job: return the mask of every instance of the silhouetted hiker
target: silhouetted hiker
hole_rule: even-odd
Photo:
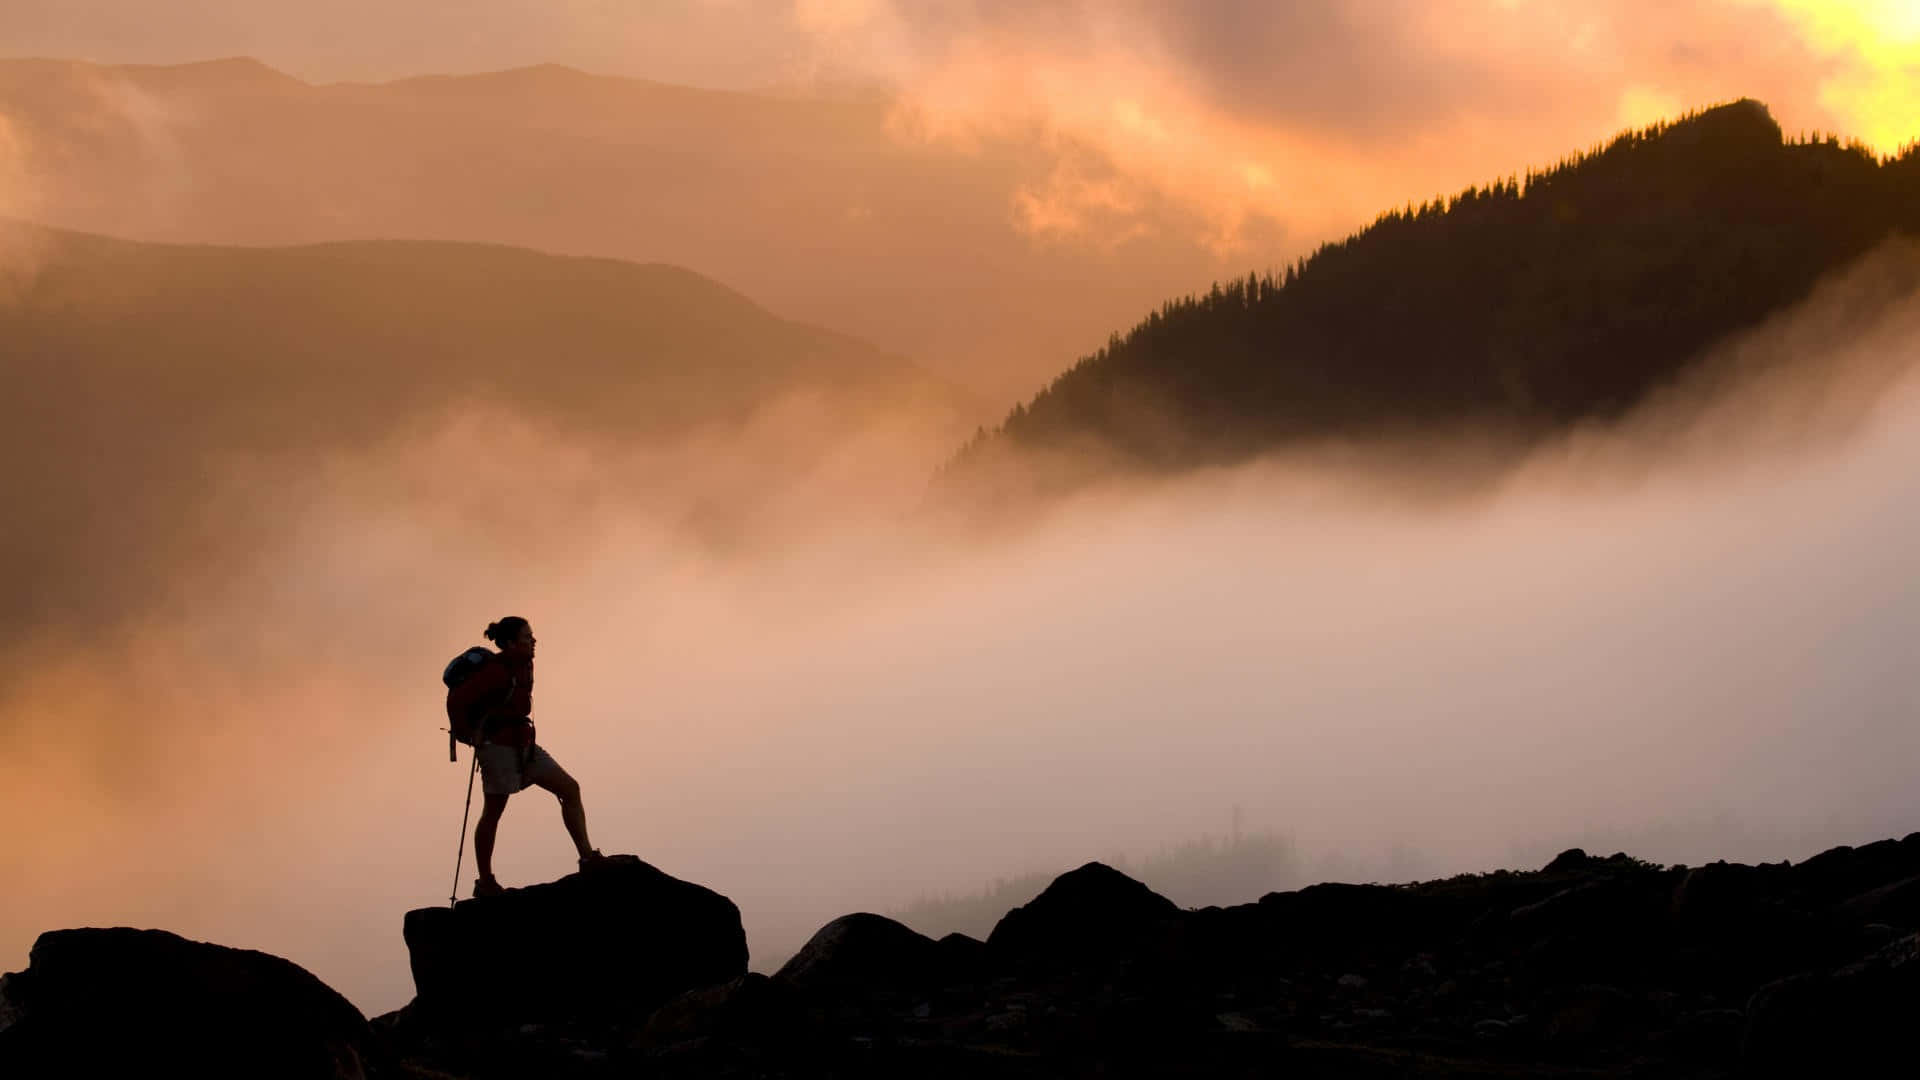
[[[492,873],[491,860],[497,826],[511,796],[530,786],[539,786],[559,797],[563,822],[578,851],[581,869],[588,869],[606,858],[589,843],[583,803],[578,783],[535,740],[531,696],[536,639],[526,619],[511,615],[489,625],[484,634],[500,648],[498,652],[476,648],[453,662],[472,665],[464,679],[450,685],[447,706],[450,728],[456,738],[474,745],[485,803],[474,833],[474,848],[479,875],[472,892],[475,897],[497,895],[504,890]]]

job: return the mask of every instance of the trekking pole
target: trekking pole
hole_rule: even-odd
[[[473,748],[473,763],[470,769],[469,784],[463,809],[463,817],[459,842],[456,852],[456,864],[450,896],[450,907],[457,906],[457,891],[460,872],[460,867],[464,852],[466,830],[471,808],[471,795],[474,777],[477,773],[478,750],[477,745]]]

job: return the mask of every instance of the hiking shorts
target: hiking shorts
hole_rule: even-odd
[[[483,742],[476,748],[484,793],[488,795],[508,795],[516,793],[543,780],[565,776],[564,771],[545,749],[537,744],[526,754],[516,747]]]

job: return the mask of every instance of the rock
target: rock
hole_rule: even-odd
[[[891,919],[873,913],[856,913],[838,917],[821,928],[774,976],[776,980],[802,990],[817,992],[885,989],[927,982],[938,977],[942,948],[932,940]]]
[[[488,898],[407,912],[403,928],[417,993],[410,1012],[434,1025],[509,1024],[602,1016],[636,1019],[688,989],[722,983],[746,973],[748,955],[738,909],[729,899],[706,888],[670,876],[630,855],[616,855],[596,869]]]
[[[945,979],[952,981],[971,981],[985,976],[989,969],[989,954],[985,943],[962,933],[948,933],[936,942],[939,964]]]
[[[179,1075],[220,1077],[364,1078],[370,1030],[364,1016],[347,1000],[297,964],[266,953],[192,941],[162,930],[87,928],[42,933],[31,949],[28,968],[0,979],[0,1076]]]
[[[1591,858],[1584,850],[1576,847],[1568,849],[1560,853],[1543,868],[1542,872],[1551,874],[1584,870]]]
[[[989,1032],[1006,1035],[1018,1033],[1027,1026],[1028,1018],[1027,1011],[1023,1008],[1014,1008],[1000,1012],[992,1013],[985,1017],[984,1026]]]
[[[1723,862],[1714,862],[1689,870],[1675,888],[1671,900],[1671,915],[1679,923],[1696,925],[1715,922],[1742,915],[1754,906],[1761,894],[1765,876],[1762,868]]]
[[[1835,914],[1846,921],[1864,924],[1880,923],[1909,928],[1920,927],[1920,875],[1915,875],[1865,892],[1842,903],[1835,908]]]
[[[1902,935],[1892,927],[1884,923],[1869,923],[1859,928],[1857,940],[1862,947],[1857,951],[1870,953],[1883,947]]]
[[[1236,1012],[1217,1013],[1214,1020],[1223,1030],[1234,1032],[1254,1032],[1263,1030],[1261,1025],[1254,1019],[1242,1013]]]
[[[1544,970],[1556,962],[1569,965],[1569,971],[1587,968],[1605,969],[1609,957],[1617,958],[1617,941],[1642,941],[1666,918],[1667,889],[1655,880],[1651,889],[1646,882],[1622,878],[1604,878],[1576,884],[1538,901],[1518,907],[1508,913],[1506,930],[1515,940],[1537,942],[1534,968]],[[1573,955],[1598,950],[1597,955],[1582,957],[1568,954],[1569,946]]]
[[[1095,861],[1059,877],[1035,899],[1008,912],[992,930],[986,945],[995,953],[1022,961],[1061,962],[1102,962],[1132,958],[1157,949],[1177,930],[1181,909],[1140,882]]]
[[[1561,929],[1568,924],[1577,924],[1603,913],[1610,907],[1618,890],[1609,881],[1587,881],[1561,890],[1541,900],[1518,907],[1509,912],[1507,921],[1510,928],[1526,933]]]
[[[1681,1017],[1675,1025],[1668,1041],[1669,1048],[1685,1057],[1704,1060],[1728,1060],[1735,1056],[1747,1018],[1739,1009],[1713,1008],[1694,1012]]]
[[[1882,840],[1857,848],[1841,846],[1821,853],[1792,868],[1791,881],[1813,907],[1832,904],[1920,874],[1920,833],[1901,840]]]
[[[1408,982],[1417,985],[1423,985],[1431,983],[1439,977],[1431,954],[1421,953],[1411,957],[1402,964],[1401,977]]]
[[[1389,886],[1323,882],[1292,892],[1268,893],[1252,908],[1260,923],[1253,942],[1266,954],[1289,960],[1311,957],[1340,957],[1349,962],[1363,958],[1398,960],[1408,947],[1419,948],[1446,925],[1451,916],[1448,905],[1405,889]]]
[[[1605,985],[1586,985],[1560,992],[1555,995],[1544,1033],[1549,1042],[1562,1045],[1583,1046],[1616,1040],[1645,1025],[1652,1017],[1651,1007],[1619,988]]]
[[[659,1053],[706,1040],[738,1047],[746,1044],[769,1045],[797,1038],[804,1028],[805,1017],[788,987],[759,973],[747,973],[721,984],[688,991],[657,1009],[633,1042],[633,1049]]]
[[[1749,1001],[1741,1054],[1752,1072],[1763,1075],[1866,1075],[1884,1062],[1910,1057],[1912,1017],[1920,1010],[1920,933],[1898,939],[1869,956],[1830,973],[1808,972],[1771,982],[1757,990]]]

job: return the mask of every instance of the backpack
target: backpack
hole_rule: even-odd
[[[457,760],[456,742],[471,745],[476,743],[487,712],[488,702],[474,702],[467,710],[455,710],[453,702],[454,691],[495,657],[495,653],[485,647],[472,647],[450,660],[443,671],[442,681],[448,690],[449,744],[449,761]]]

